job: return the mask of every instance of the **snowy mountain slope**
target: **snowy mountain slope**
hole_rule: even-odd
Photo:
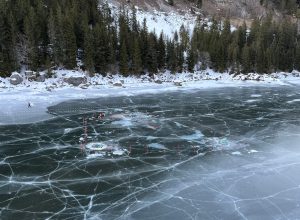
[[[151,10],[145,10],[137,6],[135,6],[137,13],[137,20],[141,25],[146,18],[147,27],[149,31],[153,31],[159,35],[162,31],[166,37],[172,37],[176,30],[178,33],[180,28],[183,24],[186,29],[190,31],[190,33],[193,31],[197,17],[196,14],[186,13],[184,14],[175,10],[168,13],[163,11],[159,11],[155,9]],[[115,3],[109,3],[109,7],[111,8],[113,14],[117,15],[119,13],[119,9],[120,5]],[[127,9],[130,10],[131,6],[127,5]]]
[[[281,21],[282,17],[286,15],[286,10],[280,9],[273,4],[272,1],[268,1],[268,4],[261,4],[262,1],[256,0],[202,0],[203,4],[201,9],[197,8],[195,3],[193,3],[197,1],[181,0],[174,0],[174,6],[169,5],[167,0],[108,0],[108,2],[118,8],[123,5],[130,6],[128,7],[136,6],[142,11],[146,14],[149,13],[156,14],[158,11],[169,15],[176,14],[183,15],[182,19],[191,17],[195,17],[198,13],[204,18],[220,17],[221,18],[229,18],[234,26],[238,26],[242,25],[244,21],[249,25],[251,24],[254,18],[260,18],[265,17],[269,14],[273,15],[275,20]],[[171,20],[172,16],[169,17],[171,18],[166,20]],[[290,15],[291,19],[294,17]]]
[[[190,14],[182,15],[178,13],[174,12],[169,13],[156,11],[150,12],[144,12],[140,10],[139,10],[137,14],[137,18],[139,22],[141,22],[145,19],[146,19],[148,27],[150,31],[154,31],[159,34],[159,33],[164,32],[164,34],[171,37],[175,32],[176,31],[178,32],[182,24],[183,25],[190,31],[190,34],[193,30],[195,25],[196,20],[196,16],[194,16]]]

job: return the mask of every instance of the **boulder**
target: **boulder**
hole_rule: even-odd
[[[64,82],[65,82],[74,86],[79,86],[79,85],[87,82],[87,81],[86,77],[82,76],[72,76],[68,78],[64,78]]]
[[[112,86],[121,87],[124,85],[120,82],[116,82],[112,84],[114,85]]]
[[[248,76],[243,75],[243,77],[242,75],[240,79],[243,81],[247,81],[248,80]]]
[[[10,83],[13,85],[17,85],[22,83],[23,81],[23,80],[22,76],[18,73],[13,73],[10,78]]]
[[[79,86],[81,87],[79,88],[84,89],[88,89],[88,85],[87,84],[83,84]]]
[[[48,86],[47,85],[46,90],[50,92],[56,88],[52,86]]]
[[[182,86],[182,81],[178,80],[175,80],[174,83],[175,86]]]
[[[33,81],[36,80],[37,76],[36,72],[30,71],[25,71],[25,76],[29,81]]]
[[[46,78],[44,74],[40,75],[36,78],[37,83],[38,82],[45,82],[45,80]]]
[[[162,84],[162,81],[159,79],[155,79],[154,82],[158,84]]]
[[[299,73],[292,72],[294,73],[291,74],[295,77],[300,77]]]

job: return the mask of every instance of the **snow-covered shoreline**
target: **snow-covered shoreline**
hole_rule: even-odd
[[[169,72],[158,74],[153,76],[145,75],[138,77],[134,76],[124,77],[120,75],[109,75],[105,77],[98,75],[93,77],[89,77],[83,72],[61,70],[56,72],[56,77],[47,79],[43,82],[30,81],[26,79],[20,84],[15,86],[10,83],[8,78],[0,78],[0,124],[30,123],[50,119],[52,116],[47,113],[47,108],[51,106],[67,100],[122,96],[130,96],[144,94],[151,94],[176,91],[184,91],[227,87],[260,86],[283,86],[300,85],[300,78],[298,72],[288,73],[277,73],[261,75],[256,74],[240,75],[233,76],[226,73],[217,73],[211,70],[200,71],[193,73],[182,73],[172,74]],[[77,87],[67,83],[64,79],[72,76],[86,77],[86,82]],[[28,103],[31,103],[32,107],[28,109]]]

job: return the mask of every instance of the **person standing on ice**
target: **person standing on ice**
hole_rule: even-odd
[[[28,102],[28,108],[31,108],[32,106],[31,102]]]

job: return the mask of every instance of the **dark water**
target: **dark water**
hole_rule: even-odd
[[[300,219],[300,99],[300,90],[294,87],[272,88],[230,88],[126,97],[80,100],[61,103],[48,109],[49,114],[56,115],[54,119],[33,124],[0,126],[0,219],[231,219]],[[85,143],[100,143],[110,146],[110,150],[99,153],[84,151]],[[105,112],[105,118],[98,118],[100,112]]]

